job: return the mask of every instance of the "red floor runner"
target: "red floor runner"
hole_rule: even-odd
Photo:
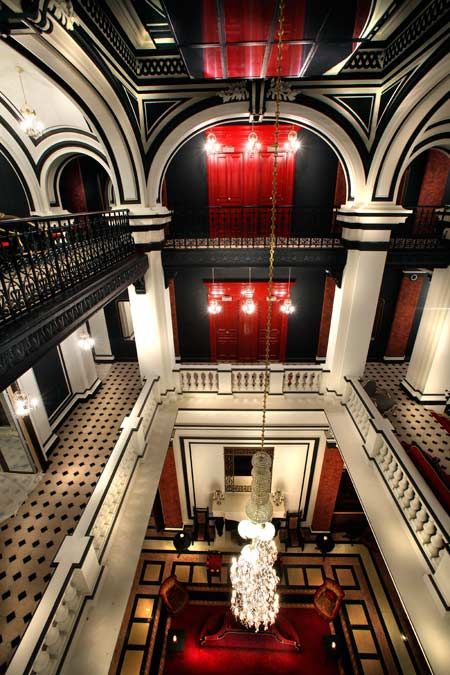
[[[183,651],[166,654],[164,675],[313,675],[338,675],[339,671],[337,663],[327,656],[323,645],[322,636],[330,633],[328,623],[319,617],[313,609],[307,608],[303,609],[283,608],[280,613],[293,624],[297,631],[303,648],[302,653],[251,649],[237,649],[217,647],[199,647],[198,638],[201,629],[211,612],[217,612],[217,605],[188,605],[181,614],[172,619],[171,628],[186,631]]]

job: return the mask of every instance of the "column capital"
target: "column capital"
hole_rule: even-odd
[[[172,211],[161,205],[157,205],[149,207],[139,205],[132,208],[129,213],[129,219],[130,227],[136,247],[141,250],[146,252],[154,250],[162,250],[165,240],[165,229],[171,221],[172,215]]]
[[[388,250],[391,230],[396,225],[403,224],[412,211],[391,202],[371,202],[367,204],[358,204],[352,205],[348,203],[339,209],[337,213],[337,221],[342,227],[342,238],[344,245],[348,248],[353,248],[365,250]]]

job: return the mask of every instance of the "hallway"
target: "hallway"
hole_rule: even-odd
[[[107,374],[96,394],[91,399],[78,403],[58,430],[59,441],[51,453],[49,466],[41,481],[15,515],[7,520],[0,528],[0,592],[2,609],[0,627],[0,673],[6,672],[6,666],[26,629],[52,575],[52,562],[65,536],[72,533],[93,491],[120,433],[120,425],[125,415],[129,413],[137,398],[141,388],[137,363],[117,363],[108,366]]]

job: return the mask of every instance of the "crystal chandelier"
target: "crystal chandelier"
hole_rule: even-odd
[[[254,291],[251,285],[251,269],[249,266],[249,280],[247,288],[242,291],[242,295],[246,298],[244,302],[241,307],[242,311],[248,315],[254,314],[256,309],[256,305],[253,299]]]
[[[273,278],[276,235],[276,223],[278,172],[280,101],[281,97],[281,70],[284,0],[280,0],[279,8],[277,66],[277,73],[275,89],[275,146],[272,181],[272,199],[269,252],[268,298],[265,340],[265,357],[261,439],[261,449],[252,456],[252,479],[251,494],[245,510],[248,520],[240,521],[238,530],[242,537],[252,540],[242,550],[238,559],[233,558],[230,574],[232,586],[231,609],[235,618],[248,628],[268,630],[275,621],[279,610],[279,597],[276,590],[279,580],[274,569],[274,564],[277,557],[277,549],[274,541],[275,529],[271,522],[273,510],[271,499],[271,458],[264,449],[268,390],[269,385],[270,341],[272,314]]]
[[[288,291],[288,296],[283,302],[280,308],[280,311],[287,315],[291,314],[295,311],[295,307],[292,303],[290,296],[290,283],[291,269],[289,268]]]
[[[37,117],[36,112],[27,102],[22,77],[23,70],[19,65],[17,69],[24,100],[24,105],[20,108],[21,120],[19,124],[22,131],[29,137],[35,139],[41,136],[45,128],[43,123]]]

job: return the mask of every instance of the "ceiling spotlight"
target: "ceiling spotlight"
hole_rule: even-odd
[[[85,351],[89,351],[94,347],[95,341],[87,332],[88,331],[84,331],[79,334],[79,336],[78,343],[81,349]]]
[[[300,142],[298,139],[297,133],[293,130],[291,130],[288,135],[288,138],[284,145],[286,151],[293,153],[296,153],[300,147]]]
[[[216,137],[214,133],[209,133],[205,144],[205,149],[208,155],[212,155],[216,154],[220,151],[221,147],[221,146],[218,142]]]

